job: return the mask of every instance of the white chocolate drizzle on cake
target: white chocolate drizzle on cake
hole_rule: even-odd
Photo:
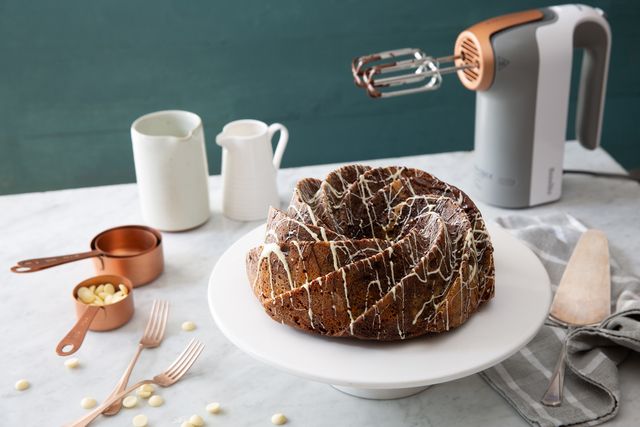
[[[297,182],[289,208],[285,212],[274,208],[270,210],[264,244],[251,250],[247,256],[247,272],[255,294],[269,315],[279,322],[314,334],[375,340],[396,340],[416,337],[429,333],[447,331],[464,323],[479,306],[494,296],[493,249],[481,214],[465,193],[421,170],[400,167],[372,168],[360,164],[336,169],[323,181],[307,178]]]

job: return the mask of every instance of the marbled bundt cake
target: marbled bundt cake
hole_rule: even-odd
[[[493,248],[480,212],[464,192],[420,170],[400,167],[374,168],[355,164],[335,170],[323,181],[307,177],[297,183],[287,212],[272,208],[269,214],[265,244],[250,250],[246,263],[248,275],[255,294],[273,320],[311,333],[339,337],[351,337],[373,340],[395,340],[415,337],[431,332],[447,331],[464,323],[479,306],[494,296]]]

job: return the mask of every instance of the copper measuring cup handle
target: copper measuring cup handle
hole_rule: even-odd
[[[89,305],[81,317],[67,334],[58,344],[56,348],[56,353],[61,356],[67,356],[73,354],[79,349],[94,318],[102,307],[99,306]],[[72,347],[69,349],[65,350],[68,346]]]
[[[11,267],[11,271],[17,273],[27,273],[41,270],[55,266],[88,258],[97,257],[102,255],[101,250],[93,250],[93,251],[50,257],[32,259],[20,261],[15,266]]]

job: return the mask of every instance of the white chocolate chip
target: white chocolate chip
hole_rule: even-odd
[[[90,409],[95,407],[97,403],[95,399],[90,397],[85,397],[81,400],[80,404],[82,408],[86,409]]]
[[[113,284],[109,283],[104,286],[104,292],[107,294],[113,294],[115,293],[115,289]]]
[[[96,295],[87,288],[85,287],[80,287],[77,292],[78,297],[83,303],[88,304],[92,303],[95,299]]]
[[[138,400],[136,396],[128,396],[124,398],[122,403],[125,408],[133,408],[137,406],[138,402]]]
[[[19,391],[23,391],[29,388],[30,386],[30,382],[25,379],[19,379],[15,384],[15,389]]]
[[[69,358],[64,361],[65,368],[66,367],[70,369],[74,369],[78,367],[79,365],[79,359],[77,358]]]
[[[148,401],[149,405],[153,407],[158,407],[164,404],[164,400],[161,396],[157,395],[154,395],[150,397]]]
[[[275,425],[282,425],[286,423],[287,421],[287,419],[285,415],[281,413],[275,413],[271,418],[271,423]]]
[[[100,286],[99,284],[94,292],[95,294],[99,294],[103,292],[104,292],[104,284],[100,284]]]
[[[146,415],[142,414],[141,414],[134,416],[132,420],[132,425],[135,427],[146,427],[148,423],[148,419]]]
[[[121,292],[126,296],[128,293],[128,289],[125,285],[121,284],[118,285],[118,286]]]
[[[190,321],[184,321],[181,326],[182,330],[187,331],[192,331],[196,329],[196,326],[194,322]]]
[[[123,295],[120,291],[115,294],[113,294],[111,300],[111,304],[114,304],[126,298],[126,295]]]
[[[149,398],[153,393],[154,391],[154,387],[150,384],[145,384],[141,386],[140,386],[137,391],[137,395],[142,398],[145,399]]]
[[[181,423],[180,427],[195,427],[194,425],[187,421],[183,421],[185,422]]]
[[[205,425],[204,421],[202,417],[196,414],[194,414],[189,418],[188,422],[195,427],[201,427]]]
[[[206,411],[212,414],[217,414],[221,412],[221,407],[220,403],[216,402],[211,402],[213,403],[209,403],[206,407]]]

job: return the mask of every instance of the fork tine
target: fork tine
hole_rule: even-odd
[[[176,372],[179,372],[182,368],[188,361],[194,352],[197,351],[197,348],[200,344],[200,342],[194,339],[189,347],[189,351],[181,359],[179,363],[174,366],[171,370],[167,371],[167,375],[174,376]]]
[[[143,336],[148,337],[151,332],[152,329],[155,322],[154,321],[158,308],[158,300],[154,300],[150,314],[144,331]]]
[[[154,340],[157,333],[159,320],[161,318],[163,307],[163,301],[161,300],[156,300],[157,304],[157,309],[153,314],[153,323],[151,327],[147,336],[147,339]]]
[[[145,331],[145,335],[147,339],[152,339],[155,334],[158,327],[158,317],[162,310],[162,300],[155,300],[154,303],[155,309],[152,314],[152,315],[149,319],[150,324],[149,331]]]
[[[196,353],[192,355],[191,359],[186,366],[184,366],[181,372],[179,372],[175,378],[176,381],[186,374],[196,361],[204,349],[204,344],[201,343],[200,342]]]
[[[196,346],[187,359],[185,359],[179,370],[176,371],[169,375],[173,381],[177,381],[181,379],[188,371],[198,358],[202,352],[204,348],[204,344],[198,342]]]
[[[166,369],[165,368],[165,373],[169,372],[182,361],[182,360],[191,349],[198,341],[196,339],[192,339],[187,346],[183,351],[170,366]]]
[[[158,328],[157,332],[154,337],[158,341],[162,340],[164,335],[168,318],[169,306],[168,301],[162,301],[162,314],[158,323]]]
[[[158,304],[157,305],[158,307],[156,312],[154,313],[153,324],[148,337],[150,339],[155,339],[159,325],[159,321],[160,321],[163,309],[163,305],[164,305],[162,300],[157,300]]]

